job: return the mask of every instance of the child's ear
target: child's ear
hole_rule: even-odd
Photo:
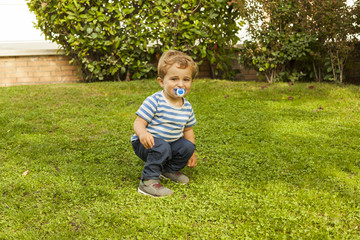
[[[163,79],[159,77],[158,76],[157,80],[162,88],[164,87]]]

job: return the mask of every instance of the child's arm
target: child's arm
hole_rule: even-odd
[[[152,134],[149,133],[146,129],[148,122],[139,116],[138,115],[134,123],[134,130],[136,134],[139,138],[141,143],[146,149],[151,148],[152,148],[155,143]]]
[[[189,127],[184,129],[184,138],[195,144],[195,140],[193,128],[191,127]],[[196,167],[197,165],[197,161],[195,153],[195,151],[192,156],[189,160],[187,166],[190,167]]]

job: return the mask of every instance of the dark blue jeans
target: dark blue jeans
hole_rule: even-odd
[[[163,170],[167,172],[177,172],[182,169],[186,166],[188,161],[196,149],[195,144],[184,138],[180,138],[180,139],[174,142],[169,143],[159,138],[154,138],[155,144],[152,148],[146,149],[140,142],[140,140],[133,141],[132,144],[135,154],[141,159],[146,162],[142,174],[142,179],[158,179]]]

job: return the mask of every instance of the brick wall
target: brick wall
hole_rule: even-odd
[[[44,84],[67,83],[72,83],[81,81],[82,79],[79,73],[78,66],[70,65],[69,62],[69,58],[63,55],[41,55],[37,56],[0,56],[0,86],[28,85],[31,84]],[[258,80],[255,70],[247,70],[242,68],[235,60],[233,63],[233,69],[242,71],[235,76],[235,80],[244,81],[254,81]],[[205,60],[199,68],[198,78],[211,78],[212,75],[209,63]]]
[[[0,56],[0,86],[24,85],[29,84],[43,84],[66,83],[70,83],[77,82],[82,80],[79,74],[77,66],[71,65],[69,63],[69,58],[62,55],[47,55],[43,56]]]

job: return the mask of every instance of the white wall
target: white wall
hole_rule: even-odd
[[[35,29],[33,24],[36,20],[35,15],[29,12],[27,5],[25,0],[0,0],[0,42],[37,41],[45,41],[45,37],[42,34],[40,30]]]

